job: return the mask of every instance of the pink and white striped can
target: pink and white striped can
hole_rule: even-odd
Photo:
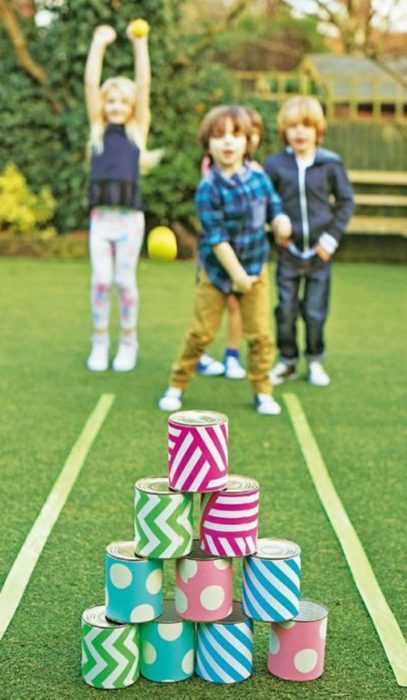
[[[226,489],[219,493],[203,495],[201,502],[201,516],[200,531],[201,549],[208,554],[224,557],[241,557],[253,554],[256,550],[256,544],[258,528],[259,494],[259,485],[257,481],[245,476],[231,475],[228,480]]]
[[[199,541],[195,539],[192,551],[187,556],[176,561],[176,574],[175,607],[180,617],[197,622],[209,622],[221,619],[231,614],[233,606],[233,581],[233,567],[231,559],[224,559],[206,554],[200,549]]]
[[[210,411],[180,411],[169,416],[168,423],[168,461],[169,483],[170,488],[184,492],[190,492],[203,493],[219,491],[226,487],[228,472],[228,421],[227,416],[221,413]]]
[[[316,601],[304,599],[299,602],[299,614],[290,621],[272,623],[270,630],[268,661],[268,669],[273,675],[285,680],[294,681],[311,681],[322,675],[324,667],[325,643],[327,630],[328,610],[325,606]]]

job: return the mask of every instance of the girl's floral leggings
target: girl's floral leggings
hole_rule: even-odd
[[[91,211],[90,226],[90,239],[89,243],[91,266],[91,307],[93,322],[95,330],[103,330],[108,328],[109,322],[111,291],[114,284],[118,292],[121,328],[125,330],[135,329],[137,320],[138,304],[138,292],[136,284],[136,268],[143,241],[145,229],[145,223],[144,212],[117,207],[96,207]]]

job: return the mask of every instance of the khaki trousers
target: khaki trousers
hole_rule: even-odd
[[[268,374],[274,355],[274,345],[271,334],[269,276],[267,266],[264,267],[258,280],[252,287],[250,291],[238,296],[241,310],[243,336],[248,344],[247,362],[248,366],[248,377],[255,393],[271,394],[271,384]],[[200,357],[206,347],[210,344],[219,328],[225,307],[225,295],[210,282],[205,272],[200,270],[192,322],[185,338],[182,350],[172,369],[169,384],[182,390],[186,390]]]

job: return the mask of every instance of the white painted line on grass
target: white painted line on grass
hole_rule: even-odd
[[[22,547],[7,577],[0,594],[0,641],[11,621],[17,609],[40,555],[73,487],[93,443],[114,401],[115,394],[103,394],[88,419],[77,441],[70,452],[65,464]]]
[[[378,634],[398,684],[403,687],[407,687],[407,645],[396,620],[383,594],[361,543],[338,496],[298,398],[295,394],[284,394],[283,396],[301,449],[316,490],[342,548],[353,578]]]

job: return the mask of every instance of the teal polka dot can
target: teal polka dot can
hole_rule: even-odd
[[[119,623],[143,623],[157,618],[163,611],[163,562],[159,560],[149,560],[134,554],[134,541],[119,541],[108,544],[105,554],[106,618]]]
[[[157,682],[173,682],[186,680],[194,675],[195,626],[193,622],[182,619],[176,612],[174,601],[165,600],[163,613],[159,618],[151,622],[146,623],[141,626],[141,647],[140,672],[146,679]]]

